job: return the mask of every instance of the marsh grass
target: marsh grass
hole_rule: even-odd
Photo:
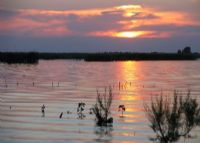
[[[114,118],[110,117],[110,109],[112,102],[113,96],[112,89],[113,88],[109,87],[108,92],[106,87],[105,90],[104,94],[100,94],[97,89],[97,99],[96,103],[93,107],[93,111],[96,117],[96,124],[99,126],[105,126],[112,125],[113,121],[113,119]]]
[[[163,98],[162,94],[154,100],[152,98],[151,103],[151,105],[144,104],[144,108],[148,119],[149,120],[151,129],[153,130],[156,135],[153,139],[152,137],[151,140],[160,142],[161,143],[170,143],[178,141],[181,137],[189,137],[191,130],[198,126],[200,122],[200,108],[196,99],[192,98],[190,95],[190,91],[188,91],[187,95],[184,99],[177,91],[174,91],[174,94],[172,102],[169,98]]]

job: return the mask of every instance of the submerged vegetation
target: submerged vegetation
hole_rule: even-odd
[[[193,99],[190,95],[190,91],[188,91],[188,93],[186,97],[184,99],[181,95],[180,97],[179,94],[176,90],[174,93],[173,102],[172,102],[167,98],[163,99],[162,95],[154,100],[151,101],[151,105],[149,107],[146,103],[144,106],[147,117],[150,123],[150,126],[152,129],[156,134],[155,138],[151,138],[152,140],[157,141],[161,143],[171,143],[177,141],[182,137],[189,137],[190,135],[190,131],[197,126],[200,125],[200,108],[198,104],[197,99]]]
[[[183,53],[185,52],[179,53],[159,53],[155,52],[149,53],[142,53],[122,52],[114,52],[94,53],[49,53],[25,52],[0,52],[0,62],[11,63],[37,63],[39,59],[49,60],[56,59],[66,59],[71,60],[69,59],[76,60],[95,61],[117,61],[136,60],[195,60],[199,58],[200,56],[198,53]]]
[[[110,112],[111,114],[110,108],[112,103],[113,95],[111,87],[110,86],[107,93],[107,89],[105,87],[105,92],[104,94],[100,94],[97,90],[97,99],[96,103],[93,108],[93,111],[96,117],[96,124],[100,126],[105,126],[112,125],[113,121],[113,119],[114,118],[110,117]]]

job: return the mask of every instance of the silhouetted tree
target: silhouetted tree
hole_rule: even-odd
[[[179,49],[177,52],[177,54],[181,54],[183,52]]]
[[[191,54],[191,47],[188,46],[184,48],[182,52],[184,54]]]

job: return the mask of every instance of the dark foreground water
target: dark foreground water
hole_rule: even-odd
[[[190,88],[192,92],[192,96],[197,97],[200,103],[200,61],[157,61],[133,62],[129,61],[125,62],[93,62],[75,61],[54,60],[50,61],[41,61],[36,65],[22,65],[24,64],[14,65],[0,64],[0,142],[5,143],[60,143],[78,143],[82,142],[87,143],[99,142],[120,143],[150,143],[149,138],[154,135],[148,126],[148,122],[143,111],[143,102],[149,102],[151,98],[163,92],[163,95],[172,96],[174,89],[180,90],[183,95]],[[111,111],[114,118],[114,123],[112,128],[100,128],[95,126],[94,116],[89,114],[89,110],[96,101],[96,89],[103,93],[105,87],[110,85],[113,88],[114,98]],[[76,113],[78,102],[85,102],[86,105],[84,113],[86,117],[83,119],[79,119]],[[196,137],[185,142],[198,143],[200,142],[200,129],[196,128],[192,134]],[[117,111],[120,104],[124,104],[127,110],[124,114],[124,118],[120,117],[121,113]],[[41,117],[41,107],[44,103],[46,107],[45,117]],[[63,112],[63,118],[59,119],[60,112]],[[67,110],[73,113],[67,115]],[[119,81],[121,87],[119,90]],[[181,139],[180,143],[185,141]]]

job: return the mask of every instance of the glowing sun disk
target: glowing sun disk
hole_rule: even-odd
[[[116,35],[116,37],[129,38],[133,38],[138,37],[143,34],[142,33],[141,31],[136,31],[138,32],[134,31],[124,31],[126,32],[122,32],[116,33],[115,37]]]

